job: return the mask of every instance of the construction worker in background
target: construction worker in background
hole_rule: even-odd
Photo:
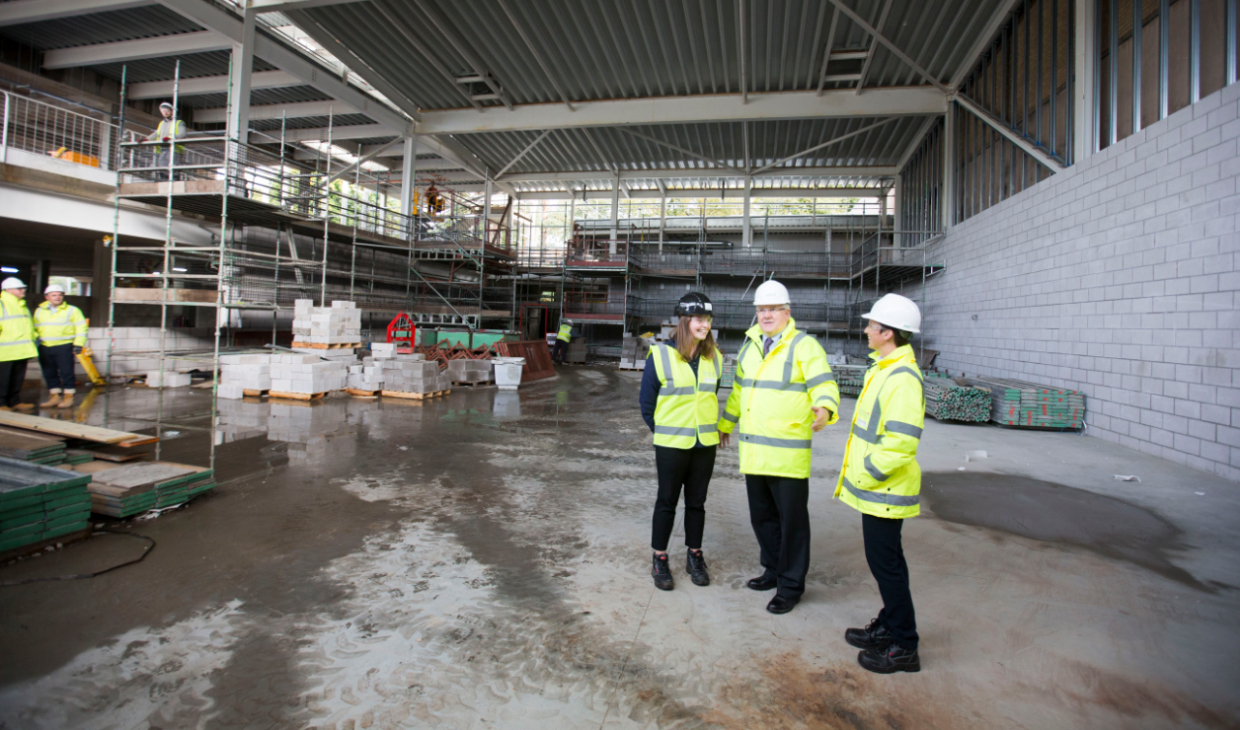
[[[687,552],[686,571],[695,585],[708,586],[710,581],[702,550],[705,515],[704,507],[720,436],[717,429],[719,414],[718,391],[722,373],[722,357],[712,336],[713,305],[707,296],[690,292],[680,299],[674,310],[678,320],[674,339],[655,345],[648,356],[640,391],[639,400],[643,418],[653,433],[658,489],[653,517],[652,538],[653,560],[652,575],[655,586],[662,591],[674,588],[667,552],[682,488],[685,502],[684,529]]]
[[[76,380],[74,371],[75,355],[80,354],[87,343],[87,322],[80,309],[64,301],[65,291],[60,285],[52,284],[45,288],[45,300],[35,311],[33,316],[38,342],[39,363],[51,395],[47,401],[39,404],[41,408],[72,408],[76,392]]]
[[[33,322],[25,301],[26,285],[16,277],[7,277],[0,285],[0,410],[32,411],[34,405],[20,403],[20,395],[29,360],[37,355]]]
[[[921,314],[915,302],[897,294],[886,294],[862,317],[870,321],[865,330],[875,363],[866,373],[863,390],[858,398],[835,497],[861,512],[865,555],[883,601],[883,608],[865,629],[848,628],[844,640],[862,650],[857,658],[861,666],[876,673],[919,672],[918,639],[907,565],[902,548],[901,530],[904,520],[918,515],[921,474],[916,457],[924,422],[925,403],[922,376],[908,339],[920,330]]]
[[[570,320],[563,320],[560,324],[552,354],[554,364],[563,364],[567,354],[568,346],[571,340],[571,336],[572,324]]]
[[[443,198],[433,183],[431,183],[426,192],[427,213],[432,216],[436,216],[442,213],[445,208],[445,203]]]
[[[162,119],[153,133],[146,138],[147,142],[162,142],[169,143],[186,136],[185,122],[174,118],[175,111],[173,105],[167,101],[160,104]],[[169,166],[174,167],[181,162],[179,158],[184,154],[185,150],[183,145],[170,144],[168,148],[158,145],[153,148],[158,157],[156,165],[157,169],[155,176],[156,181],[165,181],[169,179],[168,174]]]
[[[755,294],[757,324],[749,329],[738,356],[734,385],[718,428],[726,435],[739,427],[740,472],[745,474],[751,521],[759,546],[763,574],[748,581],[748,587],[756,591],[777,590],[767,607],[768,612],[782,614],[793,610],[804,591],[810,556],[810,531],[808,504],[812,433],[838,421],[839,389],[821,344],[798,329],[790,314],[790,297],[786,287],[772,279],[760,285]]]

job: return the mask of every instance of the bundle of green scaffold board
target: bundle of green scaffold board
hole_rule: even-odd
[[[991,420],[1001,425],[1056,429],[1077,429],[1083,426],[1085,415],[1084,395],[1080,391],[1055,388],[1011,379],[995,378],[968,377],[969,383],[991,389],[992,410]]]
[[[96,513],[119,518],[129,517],[146,511],[174,506],[185,502],[215,486],[212,469],[165,462],[141,462],[95,472],[90,487],[91,510]]]
[[[981,387],[960,385],[947,375],[936,373],[925,373],[924,378],[926,413],[940,420],[971,422],[985,422],[990,420],[992,415],[992,403],[991,394],[988,389]]]
[[[865,374],[869,366],[864,365],[842,364],[832,366],[832,370],[836,377],[841,396],[845,395],[855,397],[859,396],[864,385]]]
[[[0,426],[0,457],[10,458],[36,464],[53,465],[64,462],[66,458],[64,438],[31,432],[25,432]]]
[[[91,476],[53,467],[0,457],[0,553],[86,529],[89,524],[91,501],[87,489]]]

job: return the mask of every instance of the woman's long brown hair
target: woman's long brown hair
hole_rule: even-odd
[[[689,329],[692,317],[686,316],[680,316],[675,333],[677,351],[687,363],[694,357],[695,343],[697,347],[697,354],[705,360],[713,359],[717,346],[710,331],[701,343],[697,342]]]

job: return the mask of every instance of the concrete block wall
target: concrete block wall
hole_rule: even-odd
[[[948,268],[926,284],[926,345],[941,351],[937,364],[956,372],[1018,378],[1083,390],[1087,397],[1088,434],[1235,480],[1240,480],[1240,234],[1236,233],[1240,211],[1240,83],[1225,88],[953,228],[942,243]]]

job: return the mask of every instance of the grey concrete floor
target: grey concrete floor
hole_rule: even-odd
[[[810,506],[815,540],[807,594],[794,612],[777,618],[743,582],[760,571],[735,450],[721,452],[707,505],[706,554],[714,583],[693,587],[675,547],[676,590],[656,592],[647,576],[654,473],[650,438],[636,409],[637,375],[604,368],[565,368],[558,379],[529,384],[516,393],[465,389],[426,403],[340,399],[309,406],[224,401],[213,418],[209,392],[114,389],[82,412],[92,424],[161,431],[160,458],[215,465],[221,486],[187,507],[148,521],[100,521],[107,531],[148,535],[159,544],[144,562],[94,579],[0,588],[0,728],[536,728],[1207,728],[1240,726],[1240,546],[1235,536],[1240,510],[1238,485],[1087,437],[928,422],[922,445],[924,516],[907,524],[904,535],[922,639],[923,672],[886,677],[861,671],[841,634],[875,615],[880,600],[863,558],[859,514],[831,499],[853,402],[846,398],[841,423],[816,436]],[[137,555],[141,542],[107,533],[42,557],[0,567],[0,582],[89,571]],[[1114,474],[1138,475],[1141,482],[1116,482]],[[986,450],[987,459],[964,461],[972,450]]]

